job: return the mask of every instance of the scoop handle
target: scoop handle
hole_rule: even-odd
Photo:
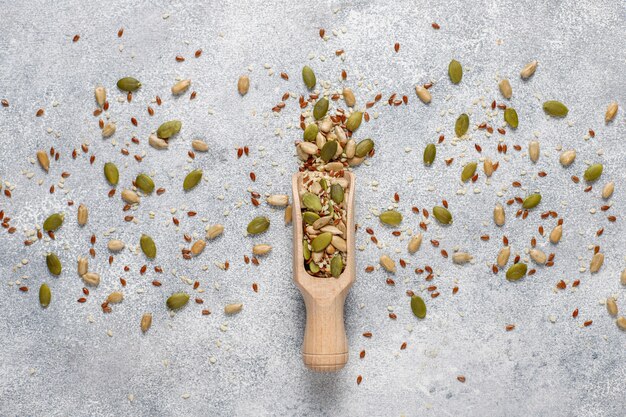
[[[305,365],[312,370],[320,372],[331,372],[336,371],[344,367],[348,360],[348,343],[344,323],[344,306],[346,295],[343,291],[331,298],[317,299],[304,294],[304,298],[306,309],[306,321],[304,339],[302,350]]]

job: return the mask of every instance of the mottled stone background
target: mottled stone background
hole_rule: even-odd
[[[618,275],[626,265],[624,229],[624,112],[620,110],[614,124],[604,125],[603,114],[610,100],[626,103],[626,14],[623,1],[363,1],[282,2],[278,1],[3,1],[0,5],[0,97],[10,101],[9,108],[0,107],[0,179],[14,186],[12,199],[0,195],[0,207],[18,230],[15,234],[0,233],[0,416],[167,415],[394,416],[489,415],[620,416],[626,407],[626,334],[618,329],[600,302],[613,293],[626,312],[626,297]],[[305,93],[299,74],[305,62],[336,88],[351,85],[361,105],[380,91],[385,99],[393,92],[409,95],[409,106],[375,106],[357,136],[372,136],[378,145],[375,158],[357,170],[357,222],[374,229],[383,248],[377,249],[362,230],[358,234],[358,277],[345,306],[351,354],[347,368],[336,374],[313,374],[302,366],[300,352],[304,318],[303,304],[291,278],[291,227],[282,226],[282,210],[250,206],[248,189],[264,193],[287,193],[297,164],[291,144],[300,137],[297,100],[291,98],[279,116],[269,112],[285,92]],[[500,112],[493,121],[485,105],[498,98],[497,76],[510,77],[521,126],[502,137],[509,148],[507,159],[496,153],[497,139],[472,130],[470,140],[452,144],[454,119],[468,111],[473,121],[501,125]],[[412,206],[429,208],[447,198],[456,221],[448,229],[431,223],[421,250],[414,257],[405,254],[406,238],[395,238],[370,213],[392,205],[394,192],[401,194],[398,209],[406,215],[401,230],[417,230],[420,217],[411,213]],[[555,265],[514,284],[489,271],[505,233],[523,258],[533,235],[547,252],[556,252]],[[142,199],[136,224],[124,222],[119,193],[109,200],[101,166],[107,159],[119,164],[122,188],[140,171],[150,172],[167,193]],[[160,252],[154,264],[163,265],[165,274],[137,274],[145,258],[126,250],[108,267],[105,232],[136,246],[140,233],[153,234]],[[497,230],[490,219],[494,203],[539,190],[544,202],[524,221],[514,218],[515,207],[507,208],[507,225]],[[432,264],[441,296],[433,300],[424,292],[430,313],[420,322],[411,313],[405,289],[423,290],[426,281],[412,269]],[[206,223],[224,223],[225,234],[192,262],[181,259],[182,233],[202,235]],[[85,304],[77,304],[83,284],[75,273],[75,258],[88,252],[91,232],[99,236],[91,266],[103,276]],[[478,158],[474,143],[501,165],[489,184],[482,174],[475,185],[467,187],[457,180],[463,162]],[[117,134],[103,141],[94,115],[93,87],[100,82],[108,88]],[[25,234],[52,212],[63,210],[69,219],[53,240],[24,247]],[[180,277],[201,281],[205,305],[192,304],[171,318],[164,308],[170,292],[191,289]],[[179,117],[184,127],[166,152],[148,147],[147,135],[163,121]],[[396,287],[385,285],[386,274],[361,272],[383,253],[411,262],[395,275]],[[540,223],[549,231],[557,221],[538,218],[544,210],[556,210],[564,220],[563,241],[554,248],[536,233]],[[581,175],[589,161],[605,163],[604,176],[589,194],[569,179]],[[145,83],[131,103],[119,102],[115,81],[130,74]],[[611,225],[601,211],[600,187],[611,178],[617,184],[610,211],[619,220]],[[120,288],[119,276],[128,278],[124,302],[103,316],[99,306],[109,292]],[[32,160],[36,151],[54,146],[62,155],[46,176]],[[245,224],[260,213],[272,218],[270,232],[256,238],[244,237]],[[565,102],[571,111],[565,120],[546,119],[540,103],[550,98]],[[475,255],[475,264],[459,267],[438,255],[441,248],[465,250]],[[191,78],[198,98],[172,98],[168,90],[178,77]],[[275,247],[258,267],[243,264],[242,256],[263,241]],[[186,195],[179,184],[190,167],[202,167],[206,181]],[[445,133],[434,167],[426,169],[421,162],[423,147]],[[578,269],[587,266],[596,243],[607,256],[601,272],[593,276]],[[57,251],[66,269],[60,278],[48,276],[44,253]],[[453,87],[445,71],[454,57],[466,67],[463,83]],[[434,81],[432,105],[422,105],[414,95],[414,84]],[[37,289],[44,280],[53,288],[53,302],[45,312],[37,304]],[[578,149],[577,163],[565,170],[558,163],[558,146]],[[210,151],[189,161],[190,140],[200,137],[209,143]],[[80,201],[91,208],[90,224],[79,230],[74,218]],[[528,83],[519,80],[519,70],[532,59],[540,61],[538,71]],[[541,142],[542,156],[534,166],[524,151],[534,136]],[[243,99],[236,92],[236,79],[249,72],[252,88]],[[245,304],[241,314],[225,318],[222,306],[239,300]],[[140,315],[152,310],[154,325],[145,336],[139,330]],[[150,119],[145,108],[158,93],[165,102]],[[121,147],[145,156],[142,164],[120,154]],[[91,151],[71,160],[71,150],[89,142]],[[249,145],[251,157],[236,160],[235,147]],[[566,291],[552,291],[560,278],[571,283]],[[171,223],[172,208],[182,221],[178,232]],[[58,186],[61,171],[71,172],[62,190]],[[225,273],[214,264],[229,259],[231,266]],[[340,69],[348,70],[348,82],[339,82]],[[326,28],[327,42],[319,39],[318,28]],[[509,187],[514,179],[523,182],[522,190]],[[570,289],[573,279],[582,280],[577,291]],[[193,219],[184,214],[190,208],[200,213]],[[335,56],[337,49],[345,49],[345,61]],[[133,134],[142,140],[140,145],[128,143]],[[439,239],[442,247],[434,249],[428,240]],[[251,291],[252,281],[261,286],[258,295]],[[37,108],[46,108],[44,117],[35,118]],[[164,282],[159,289],[149,283],[155,278]],[[248,172],[256,171],[257,183],[250,182]],[[389,308],[399,316],[396,321],[388,319]],[[139,127],[130,125],[130,116],[138,117]],[[201,307],[214,313],[201,317]],[[456,160],[446,168],[444,157]]]

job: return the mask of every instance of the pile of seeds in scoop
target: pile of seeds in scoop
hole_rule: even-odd
[[[345,205],[349,191],[348,182],[339,171],[336,176],[315,172],[311,172],[303,176],[299,192],[302,203],[303,252],[305,268],[310,275],[318,277],[330,277],[339,278],[346,264],[347,249],[347,213]]]

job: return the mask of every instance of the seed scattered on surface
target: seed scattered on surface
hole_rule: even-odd
[[[126,244],[122,241],[117,239],[112,239],[108,241],[107,246],[108,249],[113,252],[118,252],[124,249],[125,245]]]
[[[145,333],[150,329],[152,322],[152,314],[150,313],[145,313],[144,315],[143,313],[140,323],[140,327],[142,332]]]
[[[94,91],[95,98],[97,105],[101,108],[105,105],[106,99],[106,89],[102,86],[97,86]]]
[[[46,152],[44,151],[39,150],[36,154],[38,161],[43,170],[44,169],[47,173],[49,170],[50,161]]]
[[[535,248],[532,248],[529,252],[529,254],[532,260],[536,263],[541,265],[545,264],[547,260],[547,256],[544,252],[539,249]]]
[[[320,157],[324,162],[328,162],[333,159],[333,158],[336,153],[338,148],[338,144],[337,141],[327,141],[322,148],[320,152]],[[311,145],[313,144],[306,143],[301,144],[304,145]]]
[[[102,129],[102,137],[105,138],[111,137],[116,131],[116,124],[112,122],[104,125]]]
[[[562,166],[566,167],[571,165],[574,161],[576,157],[576,151],[572,149],[573,150],[567,150],[561,153],[559,160]]]
[[[319,120],[323,118],[326,114],[328,110],[329,104],[329,100],[325,97],[323,97],[315,103],[313,110],[313,113],[315,120]]]
[[[510,107],[509,107],[505,109],[504,114],[504,119],[507,124],[513,128],[517,128],[519,123],[518,118],[518,116],[516,110]]]
[[[388,272],[393,273],[397,272],[396,271],[396,266],[395,261],[393,261],[390,257],[386,255],[382,255],[379,260],[380,265]]]
[[[461,181],[466,182],[471,179],[474,175],[477,167],[477,163],[475,162],[471,162],[467,164],[466,164],[463,169],[461,175]]]
[[[537,68],[539,62],[535,60],[530,62],[521,70],[520,75],[522,79],[527,79],[531,77],[535,72]]]
[[[591,182],[595,181],[600,178],[601,175],[603,171],[603,165],[601,164],[591,164],[586,170],[583,176],[586,181]]]
[[[122,302],[124,297],[122,292],[118,291],[113,291],[115,292],[110,293],[107,298],[107,302],[111,304],[117,304],[121,302]]]
[[[356,103],[356,99],[351,89],[345,86],[342,92],[343,96],[345,102],[348,107],[354,107]]]
[[[562,236],[562,225],[558,224],[560,225],[555,226],[551,232],[549,238],[551,243],[556,244],[559,242]]]
[[[270,227],[270,222],[269,218],[262,216],[258,216],[248,223],[247,230],[248,234],[252,234],[253,235],[262,233],[266,231]]]
[[[160,125],[156,133],[159,138],[164,139],[168,139],[177,134],[181,130],[182,126],[182,122],[179,120],[170,120]]]
[[[498,253],[496,262],[498,266],[498,267],[502,268],[506,266],[510,257],[510,247],[508,246],[504,246],[506,247],[501,248]]]
[[[426,305],[424,301],[420,296],[414,295],[411,298],[411,309],[414,315],[419,318],[421,319],[425,318],[427,311]]]
[[[232,304],[227,304],[224,308],[224,313],[227,315],[233,315],[239,313],[242,309],[244,304],[240,303],[234,303]]]
[[[238,91],[240,95],[245,96],[249,90],[250,84],[250,80],[248,76],[246,75],[241,75],[238,80],[237,87]]]
[[[423,238],[422,234],[418,232],[411,238],[408,244],[408,252],[412,254],[418,251],[421,245]]]
[[[191,246],[190,251],[193,256],[197,256],[202,253],[206,246],[206,242],[204,240],[200,239],[199,239]]]
[[[79,257],[77,263],[77,271],[79,276],[82,276],[88,272],[88,259],[85,257]]]
[[[120,90],[128,92],[133,92],[140,88],[142,84],[136,79],[132,77],[126,77],[121,79],[117,82],[117,86]]]
[[[469,117],[467,114],[463,113],[457,119],[455,123],[455,133],[458,138],[460,138],[467,133],[467,132],[469,128]]]
[[[104,164],[104,174],[106,179],[110,184],[114,186],[118,184],[119,178],[119,172],[117,167],[114,163],[110,162],[108,162]]]
[[[87,284],[91,286],[98,286],[100,282],[100,275],[97,273],[91,272],[87,272],[81,276],[84,282]]]
[[[135,183],[138,189],[139,188],[143,193],[147,194],[151,194],[153,191],[155,187],[155,185],[151,177],[144,173],[140,173],[136,178]]]
[[[191,80],[189,79],[185,79],[180,81],[179,81],[172,86],[171,89],[172,94],[177,95],[179,95],[187,91],[191,84]]]
[[[497,203],[494,209],[493,214],[494,221],[497,226],[501,226],[504,225],[505,221],[505,211],[503,206],[499,203]]]
[[[171,295],[166,301],[166,306],[172,310],[176,310],[180,309],[185,306],[188,302],[189,298],[188,294],[182,292],[178,292]]]
[[[439,223],[448,225],[452,223],[453,221],[452,215],[449,210],[444,207],[438,206],[436,206],[432,208],[433,215],[437,220]]]
[[[427,89],[420,85],[416,85],[415,90],[418,97],[423,103],[427,104],[431,102],[432,98],[432,96],[428,89]]]
[[[614,191],[614,183],[615,182],[611,181],[606,184],[605,185],[602,190],[602,198],[607,199],[611,197]]]
[[[461,82],[463,75],[463,70],[462,66],[459,61],[453,60],[449,63],[448,71],[449,77],[452,83],[457,84]]]
[[[616,325],[622,330],[626,331],[626,317],[620,316],[616,321]]]
[[[224,230],[224,226],[220,224],[214,224],[216,225],[211,225],[207,230],[206,237],[207,239],[212,240],[216,238],[222,234]],[[268,222],[269,224],[269,219]]]
[[[615,117],[617,113],[618,109],[618,104],[617,102],[613,102],[608,105],[605,115],[605,122],[608,123],[612,121]]]
[[[145,234],[142,234],[140,238],[140,246],[142,250],[142,251],[148,258],[152,259],[156,257],[157,251],[156,245],[151,237]]]
[[[546,101],[543,105],[544,111],[549,115],[553,117],[563,117],[567,116],[568,112],[568,108],[562,103],[558,101]]]
[[[149,145],[156,149],[168,149],[169,145],[167,141],[158,137],[156,134],[150,134],[149,137]]]
[[[603,264],[604,260],[604,254],[600,252],[594,254],[591,260],[589,269],[591,273],[595,273],[598,272]]]
[[[510,83],[508,79],[502,79],[499,83],[499,89],[503,97],[507,99],[510,99],[512,95],[512,88]]]
[[[402,214],[394,210],[387,210],[379,215],[379,218],[382,223],[391,226],[398,226],[402,221]]]
[[[40,305],[44,308],[48,307],[51,301],[51,291],[49,287],[46,283],[42,283],[40,287],[39,292],[39,299]]]
[[[483,168],[484,172],[487,177],[491,177],[494,171],[495,170],[493,161],[488,157],[486,157],[483,162]]]
[[[209,148],[207,143],[202,140],[198,139],[194,139],[196,140],[192,140],[192,149],[198,152],[207,152]]]
[[[356,131],[359,127],[362,121],[363,116],[363,112],[353,112],[348,118],[345,125],[348,130],[352,132]]]
[[[275,194],[277,195],[270,195],[266,200],[268,204],[279,207],[284,207],[288,205],[289,201],[289,196],[287,195]]]
[[[537,162],[539,158],[540,152],[540,145],[538,141],[533,140],[529,142],[529,156],[532,162]]]
[[[607,310],[609,314],[610,315],[614,317],[618,314],[618,307],[615,298],[611,297],[607,297],[606,304]]]
[[[64,214],[62,213],[55,213],[51,215],[44,221],[43,226],[43,228],[45,232],[55,231],[59,229],[63,223],[64,219]]]
[[[424,151],[423,158],[424,164],[428,166],[432,165],[435,159],[436,155],[436,146],[432,143],[427,145]]]
[[[255,246],[254,244],[252,251],[254,255],[261,256],[268,254],[272,249],[272,246],[268,244],[256,244]]]
[[[304,66],[302,70],[302,76],[304,83],[309,90],[313,89],[315,87],[316,83],[316,77],[312,69],[308,66]]]
[[[126,203],[131,204],[139,204],[140,200],[140,199],[139,195],[135,192],[131,190],[127,189],[124,189],[121,194],[121,197]]]
[[[191,171],[185,178],[183,182],[183,189],[186,191],[190,190],[197,186],[201,179],[202,179],[203,172],[200,168],[195,170]]]
[[[531,209],[535,207],[540,203],[541,199],[542,198],[540,194],[536,193],[528,196],[523,200],[522,207],[525,209]]]
[[[77,211],[77,221],[80,226],[84,226],[87,223],[88,219],[88,211],[87,207],[83,204],[80,204]]]
[[[459,264],[459,265],[468,263],[468,262],[472,261],[473,257],[469,253],[463,252],[457,252],[453,254],[452,259],[455,264]]]
[[[527,265],[523,263],[518,263],[513,265],[507,270],[506,275],[506,279],[510,281],[514,281],[518,280],[522,278],[526,275],[527,271]]]

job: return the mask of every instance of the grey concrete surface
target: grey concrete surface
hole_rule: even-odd
[[[240,1],[0,1],[0,97],[11,104],[0,108],[0,179],[13,187],[11,199],[0,195],[0,206],[17,230],[12,236],[0,229],[0,416],[220,416],[425,416],[621,416],[626,408],[626,333],[618,329],[600,302],[612,293],[626,312],[626,295],[618,276],[626,265],[624,215],[625,118],[621,108],[614,123],[604,125],[604,110],[612,99],[626,104],[626,12],[622,1],[324,1],[320,2]],[[312,374],[302,366],[300,353],[304,319],[303,303],[291,279],[291,228],[282,225],[282,210],[250,206],[248,189],[265,193],[287,193],[297,164],[292,145],[299,138],[297,101],[291,98],[277,117],[270,110],[285,92],[305,93],[299,74],[305,62],[335,89],[351,85],[361,105],[381,92],[385,101],[393,91],[410,97],[408,107],[374,106],[357,137],[371,136],[377,142],[377,155],[357,171],[358,277],[346,303],[346,321],[351,353],[346,369],[333,375]],[[454,120],[461,111],[500,127],[500,112],[492,121],[488,104],[496,98],[498,76],[510,77],[521,126],[502,137],[509,149],[507,158],[495,151],[500,136],[471,131],[470,140],[452,144]],[[554,268],[538,267],[535,275],[512,284],[489,270],[505,234],[523,258],[533,235],[545,250],[556,254]],[[124,222],[119,192],[111,199],[101,171],[108,159],[121,167],[120,190],[140,171],[153,173],[157,186],[167,188],[165,195],[143,198],[135,223]],[[406,255],[406,231],[417,230],[420,219],[410,207],[429,208],[446,198],[456,219],[449,228],[430,225],[419,253]],[[507,225],[498,230],[490,220],[494,203],[539,189],[544,201],[526,220],[515,219],[515,206],[507,207]],[[141,232],[154,235],[160,253],[153,263],[127,249],[108,267],[105,232],[135,247]],[[77,303],[83,285],[75,272],[75,257],[88,253],[90,234],[98,235],[92,268],[102,274],[102,283],[82,305]],[[501,166],[488,184],[482,174],[475,186],[462,185],[458,179],[463,162],[480,159],[472,144],[476,143]],[[206,223],[224,223],[226,233],[195,260],[182,260],[183,233],[202,235]],[[93,87],[101,82],[110,91],[110,116],[119,126],[114,138],[102,140],[94,115]],[[68,220],[56,237],[25,248],[26,233],[53,211],[65,211]],[[191,304],[173,317],[166,312],[164,301],[172,291],[192,291],[183,278],[200,281],[204,306]],[[147,135],[163,121],[179,117],[184,127],[167,152],[148,147]],[[405,216],[402,238],[395,238],[371,213],[393,205],[393,193],[400,193],[398,208]],[[410,262],[394,276],[396,286],[387,286],[384,272],[363,273],[383,252]],[[564,240],[554,248],[536,233],[539,224],[550,230],[557,220],[540,220],[540,212],[554,209],[564,220]],[[587,161],[606,165],[601,181],[587,194],[569,176],[582,176]],[[115,81],[130,74],[145,84],[130,103],[121,102]],[[258,213],[270,216],[273,225],[265,236],[244,237],[245,224]],[[422,291],[428,306],[428,318],[418,321],[410,311],[406,289]],[[120,276],[126,277],[125,300],[106,316],[99,306],[109,292],[120,288]],[[565,120],[547,119],[540,106],[548,98],[565,102],[571,111]],[[62,155],[46,175],[33,161],[36,150],[54,147]],[[243,264],[242,257],[261,241],[275,246],[259,267]],[[180,185],[187,169],[203,167],[206,179],[194,192],[182,193]],[[198,98],[172,98],[168,90],[178,77],[191,78]],[[432,169],[421,164],[423,147],[443,133],[446,137]],[[442,294],[433,300],[424,289],[428,283],[412,270],[429,264],[440,274],[432,282]],[[438,254],[441,248],[469,251],[476,263],[459,267]],[[60,278],[48,275],[43,256],[50,250],[58,253],[66,269]],[[454,57],[466,67],[463,83],[453,87],[446,77],[447,63]],[[432,105],[424,106],[415,98],[414,84],[434,81]],[[607,258],[599,274],[583,272],[597,243]],[[600,186],[612,179],[617,185],[608,214],[601,210]],[[37,304],[37,289],[43,281],[52,286],[53,302],[44,312]],[[578,150],[576,164],[564,170],[558,163],[558,146]],[[210,152],[189,159],[190,140],[200,137],[209,142]],[[236,78],[245,72],[252,78],[250,92],[242,99],[236,92]],[[523,83],[517,74],[533,58],[540,62],[535,77]],[[86,227],[76,226],[76,206],[83,201],[92,210]],[[541,142],[542,156],[533,166],[525,150],[534,137]],[[154,313],[153,328],[143,336],[137,323],[146,310]],[[222,306],[237,301],[245,303],[240,315],[225,317]],[[372,226],[384,248],[373,246],[363,228]],[[69,154],[86,141],[90,152],[72,160]],[[235,147],[249,145],[251,156],[236,160]],[[566,291],[553,291],[560,278],[570,282]],[[178,231],[171,222],[171,208],[182,221]],[[62,189],[57,185],[62,171],[71,172]],[[228,260],[232,266],[225,272],[214,264]],[[165,100],[161,107],[150,102],[157,93]],[[339,82],[341,68],[349,72],[346,83]],[[151,271],[155,264],[165,268],[162,276]],[[327,42],[317,36],[319,28],[327,30]],[[137,272],[145,262],[150,268],[145,276]],[[146,105],[156,108],[154,117],[147,116]],[[155,278],[164,282],[159,289],[149,283]],[[514,180],[523,182],[521,190],[510,187]],[[440,248],[431,247],[430,238],[441,241]],[[196,210],[199,216],[187,218],[186,210]],[[606,222],[609,213],[617,216],[617,223]],[[258,176],[254,184],[247,177],[251,170]],[[45,108],[44,117],[34,117],[38,108]],[[577,278],[582,282],[576,291],[570,285]],[[131,157],[146,154],[141,164]],[[387,318],[392,308],[398,320]],[[448,168],[443,159],[455,157]],[[344,60],[334,53],[345,49]]]

